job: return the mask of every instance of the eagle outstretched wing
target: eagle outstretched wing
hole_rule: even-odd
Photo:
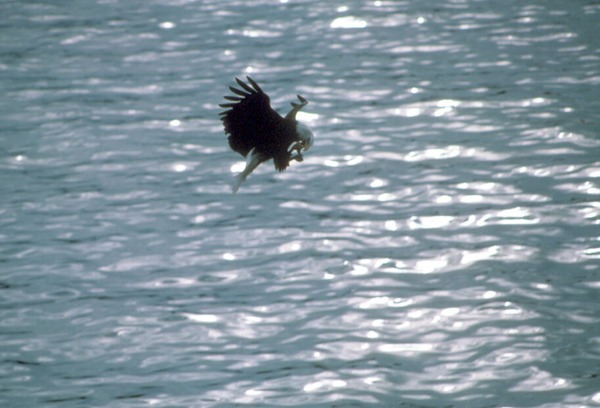
[[[248,84],[237,78],[236,81],[241,89],[230,86],[229,88],[235,95],[224,97],[231,102],[218,105],[228,110],[220,113],[228,139],[230,148],[246,157],[253,148],[268,158],[274,158],[277,169],[281,171],[289,164],[289,160],[276,160],[293,140],[288,141],[287,133],[294,135],[293,129],[288,129],[291,124],[270,107],[270,98],[253,79],[247,76]]]

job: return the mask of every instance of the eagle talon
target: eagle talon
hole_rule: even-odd
[[[304,147],[302,143],[303,142],[298,141],[288,147],[288,151],[290,154],[295,151],[300,152]]]

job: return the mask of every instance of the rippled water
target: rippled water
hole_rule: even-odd
[[[594,0],[501,1],[466,0],[432,1],[112,1],[28,2],[12,0],[0,4],[0,89],[0,402],[3,407],[228,407],[232,406],[357,407],[560,407],[600,406],[600,41],[597,32],[600,5]],[[297,92],[311,101],[302,119],[314,129],[318,140],[304,160],[278,175],[270,164],[261,166],[235,196],[228,187],[243,158],[228,149],[217,113],[233,77],[251,74],[271,96],[274,106],[284,113]]]

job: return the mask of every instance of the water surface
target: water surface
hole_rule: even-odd
[[[1,6],[0,85],[0,402],[6,407],[226,407],[237,406],[352,407],[565,407],[600,406],[600,102],[600,43],[596,28],[600,7],[595,1],[343,1],[97,1],[63,3],[4,1]],[[244,159],[229,149],[216,113],[235,76],[252,75],[270,95],[274,107],[284,114],[298,92],[311,101],[301,118],[314,129],[318,140],[305,159],[279,174],[267,163],[254,172],[236,196],[228,187]]]

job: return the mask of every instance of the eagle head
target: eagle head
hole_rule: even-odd
[[[308,151],[312,146],[314,141],[314,137],[313,133],[310,128],[301,122],[297,122],[296,131],[299,141],[304,151]]]

